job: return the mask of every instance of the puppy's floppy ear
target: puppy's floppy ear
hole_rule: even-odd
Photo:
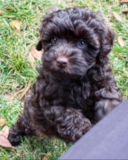
[[[45,30],[46,25],[49,21],[50,16],[48,15],[46,15],[43,17],[43,21],[41,23],[40,32],[39,30],[40,34],[40,41],[37,43],[36,48],[37,50],[41,50],[43,48],[42,44],[42,40],[41,40],[43,36],[44,28]]]
[[[48,7],[46,11],[46,14],[50,14],[56,11],[60,10],[61,9],[57,6],[55,5],[51,5],[53,6]]]
[[[42,41],[41,40],[37,43],[36,48],[36,49],[40,51],[41,49],[42,51]]]
[[[51,17],[52,13],[59,10],[59,7],[55,6],[52,6],[48,8],[46,12],[46,14],[47,15],[43,16],[43,20],[41,24],[40,33],[40,37],[44,36],[43,35],[44,30],[46,26],[49,21],[50,17]],[[37,50],[41,50],[42,48],[42,41],[40,40],[37,45],[36,48]]]
[[[108,27],[108,26],[105,22],[103,25],[102,23],[103,31],[103,35],[102,33],[101,38],[102,36],[101,41],[100,55],[100,59],[103,59],[108,55],[112,48],[115,35],[115,32],[112,28]]]

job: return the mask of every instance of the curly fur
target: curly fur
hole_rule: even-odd
[[[111,67],[108,56],[109,53],[113,44],[115,33],[106,23],[103,17],[84,7],[76,7],[74,8],[70,8],[63,10],[59,10],[45,15],[41,24],[40,35],[40,40],[37,46],[38,50],[44,49],[44,54],[42,57],[42,67],[38,69],[39,75],[36,82],[34,83],[32,91],[26,97],[24,111],[14,126],[10,131],[9,140],[13,145],[17,145],[20,141],[20,136],[29,135],[38,135],[42,133],[50,137],[55,136],[62,139],[66,142],[74,142],[80,138],[85,133],[98,121],[102,118],[121,102],[123,98],[122,94],[119,90],[113,77]]]

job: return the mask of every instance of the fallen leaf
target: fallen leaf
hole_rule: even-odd
[[[0,9],[0,14],[4,14],[5,12],[1,10]]]
[[[30,62],[34,63],[35,60],[31,52],[29,52],[28,59]]]
[[[2,126],[6,123],[6,119],[4,119],[0,118],[0,126]]]
[[[14,29],[16,29],[20,31],[20,25],[19,21],[15,20],[13,20],[12,19],[11,24]]]
[[[8,10],[14,10],[14,8],[5,8]]]
[[[42,51],[39,51],[35,48],[37,47],[32,46],[31,48],[31,52],[34,57],[39,60],[41,60],[42,55]]]
[[[44,156],[42,160],[47,160],[48,159],[47,156]]]
[[[8,126],[4,126],[2,130],[0,131],[0,135],[2,135],[6,137],[7,139],[9,134],[9,130]]]
[[[117,20],[122,22],[122,19],[119,14],[114,11],[113,10],[113,14],[114,16]]]
[[[120,2],[119,2],[121,6],[123,3],[128,3],[128,0],[124,0]]]
[[[47,159],[51,157],[51,153],[48,153],[48,154],[44,156],[42,160],[49,160]]]
[[[125,46],[124,45],[124,41],[120,35],[118,38],[118,42],[121,47]]]
[[[13,100],[16,98],[12,95],[10,94],[6,96],[8,99]]]
[[[128,15],[128,11],[124,11],[122,12],[126,15]]]
[[[67,3],[68,6],[72,7],[74,5],[71,3]]]
[[[10,147],[15,149],[17,148],[13,147],[9,141],[5,136],[1,135],[0,136],[0,146],[6,147]]]
[[[22,99],[28,91],[31,85],[31,81],[30,80],[26,87],[21,96],[20,99]]]

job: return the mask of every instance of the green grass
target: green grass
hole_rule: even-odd
[[[33,64],[28,61],[28,55],[30,51],[30,46],[35,46],[39,39],[39,29],[41,18],[44,14],[47,7],[53,4],[57,5],[61,8],[65,8],[69,7],[66,0],[11,0],[0,0],[0,9],[6,13],[0,15],[0,117],[7,119],[6,125],[10,127],[14,124],[23,110],[22,106],[23,104],[23,100],[20,100],[18,96],[13,100],[7,99],[7,95],[16,92],[19,88],[19,96],[27,84],[31,80],[34,84],[37,74],[35,69],[35,65],[39,65],[41,62],[37,61]],[[72,2],[74,6],[85,6],[97,12],[100,11],[104,14],[105,17],[110,17],[110,24],[112,28],[116,31],[117,37],[116,36],[113,49],[109,56],[113,63],[113,72],[117,83],[124,95],[124,99],[128,98],[128,31],[128,16],[123,15],[121,11],[128,9],[126,4],[119,6],[119,0],[97,0],[93,1],[87,0],[75,0]],[[58,157],[72,145],[67,146],[61,140],[55,139],[49,140],[48,138],[42,137],[35,137],[29,138],[25,137],[25,139],[22,144],[18,146],[16,150],[2,147],[0,147],[0,159],[40,159],[47,154],[51,154],[51,158],[55,159]],[[16,30],[11,26],[10,22],[14,19],[20,21],[21,31]],[[116,38],[121,35],[125,42],[125,47],[121,48],[118,43]],[[112,12],[115,11],[121,15],[123,22],[119,22],[114,18]],[[15,10],[6,10],[9,8],[13,8]],[[0,129],[4,128],[2,126]]]

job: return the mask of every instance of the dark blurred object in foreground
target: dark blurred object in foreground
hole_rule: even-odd
[[[128,99],[122,103],[117,107],[109,114],[103,119],[98,123],[87,133],[77,142],[63,155],[58,159],[128,159]]]

